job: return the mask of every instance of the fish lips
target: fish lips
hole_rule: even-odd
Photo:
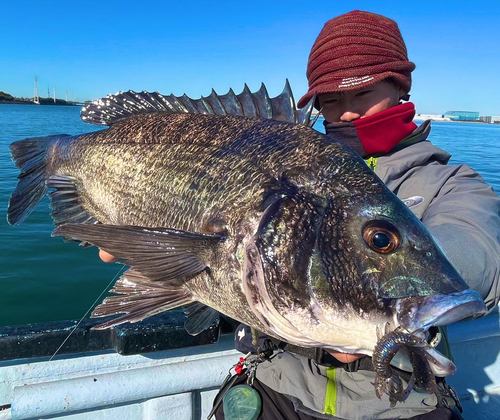
[[[486,307],[479,293],[469,288],[463,291],[447,294],[442,294],[427,296],[420,296],[398,299],[395,304],[396,310],[397,324],[411,331],[424,338],[424,332],[433,327],[445,326],[458,321],[468,319],[473,319],[485,313]],[[453,362],[434,348],[425,349],[431,369],[436,376],[449,376],[457,370]],[[391,364],[404,370],[411,370],[408,358],[403,352],[392,360]]]
[[[410,331],[422,330],[426,331],[433,326],[445,326],[458,321],[466,319],[471,319],[483,315],[486,311],[486,307],[483,300],[477,291],[467,289],[463,291],[447,294],[439,294],[428,296],[417,296],[399,299],[396,302],[397,323]]]

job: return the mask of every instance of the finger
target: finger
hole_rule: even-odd
[[[110,254],[102,250],[99,250],[99,256],[103,262],[109,263],[114,262],[118,260],[118,258],[116,258]]]

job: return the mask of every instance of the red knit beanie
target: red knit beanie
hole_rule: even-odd
[[[356,10],[329,20],[324,26],[313,46],[310,53],[307,70],[307,76],[309,83],[309,91],[298,102],[299,107],[304,107],[314,94],[328,93],[356,89],[368,86],[390,77],[394,79],[407,93],[411,87],[411,73],[416,66],[408,60],[406,47],[396,22],[378,14]]]

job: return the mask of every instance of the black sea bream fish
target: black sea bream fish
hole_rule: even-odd
[[[277,338],[299,346],[318,347],[371,355],[378,341],[377,328],[404,331],[426,330],[485,312],[485,307],[478,293],[469,289],[422,224],[350,148],[308,127],[312,107],[297,111],[288,85],[279,97],[270,99],[264,88],[253,94],[246,88],[241,94],[213,95],[199,100],[148,93],[123,93],[103,99],[83,110],[83,120],[109,126],[106,130],[77,136],[59,135],[21,140],[11,145],[12,156],[22,174],[9,203],[8,222],[14,224],[22,223],[49,189],[56,229],[54,234],[96,245],[132,267],[117,281],[111,296],[95,309],[94,316],[124,315],[103,324],[102,328],[142,319],[179,306],[188,306],[187,330],[195,334],[210,325],[218,311]],[[453,371],[453,363],[435,354],[429,358],[435,372],[445,375]]]

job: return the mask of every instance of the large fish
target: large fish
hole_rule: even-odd
[[[485,312],[485,305],[477,292],[470,290],[423,225],[350,148],[308,127],[312,105],[297,111],[288,84],[280,96],[270,99],[264,87],[254,94],[246,88],[241,94],[212,95],[200,99],[131,92],[110,96],[83,109],[83,120],[109,126],[106,130],[77,136],[59,135],[21,140],[11,145],[12,156],[21,173],[8,208],[8,223],[21,224],[49,189],[57,235],[95,245],[131,266],[111,290],[118,295],[107,298],[94,312],[94,317],[125,314],[102,325],[102,329],[128,321],[135,322],[163,311],[182,306],[186,307],[188,332],[196,334],[211,324],[218,311],[277,338],[296,345],[372,355],[379,338],[377,332],[403,331],[424,333],[432,326],[440,326]],[[426,349],[435,373],[446,375],[454,370],[452,363],[431,349]]]

